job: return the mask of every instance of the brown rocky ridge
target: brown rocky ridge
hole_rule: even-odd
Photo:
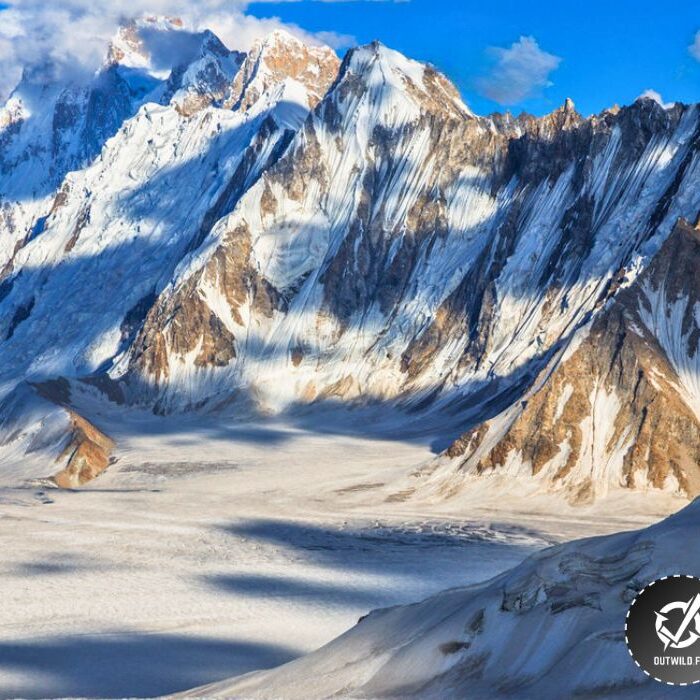
[[[684,304],[682,348],[690,358],[696,356],[700,331],[692,313],[700,298],[700,230],[682,219],[645,271],[611,301],[564,356],[559,355],[540,373],[533,390],[523,398],[521,411],[511,409],[489,421],[477,425],[457,439],[444,454],[457,473],[479,475],[499,472],[515,461],[522,464],[517,477],[541,477],[548,488],[565,491],[572,502],[586,502],[614,487],[671,489],[693,497],[700,493],[700,417],[693,399],[683,387],[685,379],[663,345],[666,327],[650,323],[653,306],[662,304],[659,316],[670,324],[673,304]]]

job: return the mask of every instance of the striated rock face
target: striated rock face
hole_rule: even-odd
[[[546,118],[474,118],[442,76],[376,43],[348,53],[337,79],[285,150],[212,231],[207,252],[188,260],[157,304],[180,308],[180,327],[188,325],[189,306],[169,302],[196,287],[236,341],[228,367],[202,367],[201,394],[191,378],[196,371],[182,351],[161,356],[168,370],[145,371],[147,383],[159,385],[159,406],[169,410],[205,400],[211,395],[212,372],[219,373],[216,393],[251,388],[270,411],[329,394],[347,400],[389,400],[417,407],[474,395],[474,414],[483,413],[484,394],[490,386],[490,413],[509,404],[529,385],[554,352],[612,294],[621,271],[660,246],[678,215],[700,206],[696,187],[698,116],[697,108],[662,109],[651,100],[584,120],[569,102]],[[141,386],[144,367],[139,344],[123,376]],[[248,244],[242,247],[233,233],[244,230]],[[142,336],[140,343],[155,347],[159,344]]]
[[[501,471],[519,478],[540,478],[546,488],[561,489],[575,502],[587,501],[616,487],[668,489],[694,496],[700,493],[700,420],[698,386],[699,293],[700,231],[682,219],[645,271],[619,293],[567,349],[547,366],[517,409],[510,408],[488,422],[477,425],[453,443],[442,458],[457,475],[483,475]],[[454,485],[454,475],[439,474],[438,479]]]
[[[668,292],[669,321],[641,304],[633,323],[626,299],[659,264],[675,222],[700,211],[700,108],[678,104],[666,110],[651,99],[584,119],[569,100],[547,117],[474,116],[445,76],[377,43],[351,50],[341,62],[329,48],[309,46],[278,31],[244,54],[228,50],[211,32],[190,32],[174,20],[150,19],[126,26],[115,39],[102,72],[89,87],[40,84],[29,74],[0,115],[0,381],[10,389],[23,379],[86,378],[124,400],[163,414],[194,410],[282,412],[312,402],[382,403],[416,413],[447,414],[467,432],[438,463],[446,494],[467,476],[511,469],[585,501],[614,485],[694,490],[692,421],[697,413],[695,356],[674,335],[690,333],[694,311],[679,312],[680,287]],[[35,121],[28,106],[38,95],[53,119]],[[605,433],[604,410],[621,418]],[[657,458],[648,457],[662,434],[667,439]]]

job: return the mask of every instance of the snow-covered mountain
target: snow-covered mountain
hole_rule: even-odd
[[[694,540],[700,523],[700,502],[696,501],[676,515],[645,529],[570,542],[540,551],[516,567],[484,583],[452,589],[412,605],[376,610],[361,619],[355,627],[315,652],[277,668],[195,689],[181,697],[226,697],[303,699],[339,697],[350,698],[565,698],[584,697],[664,699],[673,696],[688,698],[697,696],[696,686],[670,688],[642,674],[629,654],[625,641],[625,618],[634,596],[651,581],[678,572],[678,543]],[[682,570],[689,575],[700,575],[697,550],[685,550]]]
[[[621,484],[630,488],[656,488],[695,494],[700,490],[697,467],[700,463],[700,403],[697,343],[700,336],[698,299],[700,292],[700,230],[681,219],[649,265],[578,333],[577,337],[545,367],[524,398],[487,422],[478,424],[454,442],[441,457],[425,469],[424,476],[434,488],[457,489],[460,482],[465,486],[472,478],[534,478],[542,488],[563,491],[573,502],[588,502]]]
[[[583,501],[613,488],[657,488],[698,493],[697,288],[692,259],[682,271],[662,267],[674,244],[693,248],[692,225],[700,206],[700,107],[677,104],[667,109],[647,98],[584,120],[569,101],[547,117],[474,116],[445,76],[377,43],[351,50],[341,63],[330,49],[306,45],[277,31],[246,54],[229,51],[211,32],[191,33],[174,20],[151,20],[127,24],[113,41],[102,69],[88,87],[57,85],[44,70],[28,71],[0,115],[0,386],[0,456],[8,473],[39,477],[66,467],[66,446],[100,435],[100,465],[108,463],[109,425],[93,426],[87,405],[100,399],[168,414],[194,410],[236,418],[257,413],[293,412],[308,403],[378,403],[415,415],[446,416],[466,434],[415,479],[416,486],[448,497],[474,476],[501,470]],[[89,460],[70,477],[78,484],[99,471]],[[19,454],[43,455],[32,467],[15,468]],[[635,371],[642,372],[644,393],[636,391]],[[665,447],[648,455],[662,433]],[[62,456],[52,470],[45,455]]]

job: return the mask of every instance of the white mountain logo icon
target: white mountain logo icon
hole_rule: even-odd
[[[656,614],[655,628],[657,635],[664,645],[664,651],[669,647],[680,649],[688,647],[695,643],[700,637],[700,593],[687,601],[674,601],[663,606]],[[684,616],[679,626],[675,632],[670,631],[666,625],[668,621],[667,614],[677,610],[682,611]],[[694,629],[691,628],[691,623],[694,623]]]

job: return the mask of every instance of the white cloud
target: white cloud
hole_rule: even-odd
[[[476,80],[476,87],[480,94],[502,105],[512,105],[538,93],[542,89],[552,84],[548,77],[560,64],[561,58],[542,50],[532,36],[522,36],[508,48],[490,47],[488,51],[492,60],[492,65],[488,74]]]
[[[674,104],[673,102],[665,103],[662,98],[661,94],[655,90],[651,89],[646,89],[642,94],[641,93],[637,99],[642,99],[646,98],[651,99],[655,101],[665,109],[672,108]]]
[[[283,28],[311,43],[327,43],[337,49],[354,44],[354,37],[329,32],[309,33],[295,25],[286,24],[277,18],[259,19],[245,13],[249,0],[131,0],[127,3],[110,0],[103,2],[92,0],[60,0],[60,3],[43,0],[6,0],[9,9],[0,11],[0,63],[3,67],[0,77],[0,100],[4,101],[8,93],[16,84],[24,67],[43,64],[52,66],[68,77],[79,80],[93,74],[105,57],[108,44],[120,24],[129,19],[147,15],[178,16],[192,29],[212,29],[229,48],[245,50],[257,39],[278,28]]]
[[[696,60],[700,61],[700,30],[695,34],[693,42],[688,48],[690,53]]]

